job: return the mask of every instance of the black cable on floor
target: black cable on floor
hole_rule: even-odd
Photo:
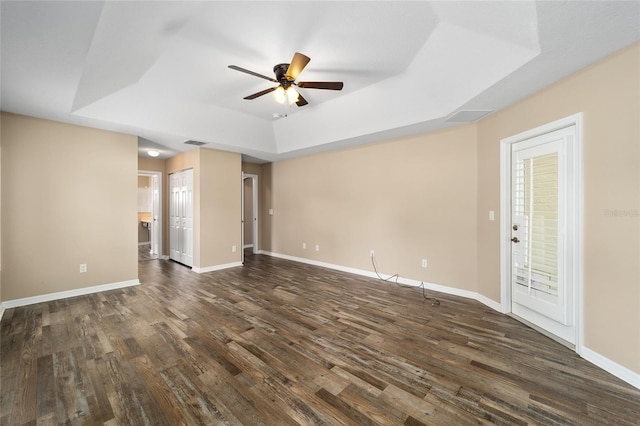
[[[388,282],[394,279],[395,284],[399,287],[404,288],[413,288],[416,286],[403,285],[398,282],[399,276],[397,273],[385,279],[378,272],[375,261],[375,258],[372,254],[371,259],[374,271],[380,280]],[[422,294],[424,299],[432,301],[431,305],[436,306],[440,305],[440,301],[436,298],[427,296],[425,287],[424,282],[421,281],[420,286],[418,286],[422,288]]]

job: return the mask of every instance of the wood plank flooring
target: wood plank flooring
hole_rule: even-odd
[[[420,289],[399,288],[393,284],[260,255],[248,256],[246,266],[201,275],[168,260],[140,261],[141,286],[6,310],[1,326],[0,421],[1,425],[72,424],[145,425],[215,424],[248,425],[336,424],[381,425],[551,424],[586,425],[640,425],[640,391],[579,358],[575,353],[521,324],[472,300],[439,294],[440,307],[423,299]]]

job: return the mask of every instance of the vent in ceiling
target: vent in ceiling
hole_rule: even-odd
[[[474,122],[487,115],[494,111],[490,110],[459,110],[450,115],[445,121],[449,122],[453,122],[468,123]]]
[[[196,141],[192,140],[189,140],[184,142],[184,144],[187,144],[197,146],[201,146],[207,144],[204,142]]]

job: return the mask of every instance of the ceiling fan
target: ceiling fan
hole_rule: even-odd
[[[259,97],[274,91],[274,96],[279,103],[284,103],[286,99],[291,104],[295,103],[300,107],[308,104],[307,100],[295,90],[294,86],[301,88],[335,90],[342,90],[343,86],[343,82],[296,82],[295,80],[309,62],[310,58],[303,54],[296,52],[293,57],[290,64],[284,63],[276,65],[273,68],[276,78],[269,77],[240,67],[235,65],[228,65],[229,68],[277,83],[280,85],[243,97],[247,100],[251,100]]]

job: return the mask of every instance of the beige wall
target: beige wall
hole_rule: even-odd
[[[201,219],[200,224],[201,268],[232,263],[241,261],[242,242],[241,237],[241,158],[240,154],[209,149],[201,148],[200,163],[200,183]],[[236,246],[236,253],[232,252],[232,246]]]
[[[178,171],[192,168],[194,177],[194,268],[207,268],[241,261],[242,242],[241,237],[241,154],[232,153],[204,148],[196,148],[166,160],[166,170],[168,174]],[[232,246],[236,246],[236,252],[232,252]]]
[[[138,279],[136,224],[137,202],[136,186],[137,166],[137,139],[131,136],[6,113],[2,113],[2,216],[2,300],[6,301],[99,285]],[[79,274],[80,263],[88,264],[88,273]]]
[[[259,195],[259,242],[260,250],[268,252],[274,251],[272,248],[272,242],[273,216],[269,215],[269,210],[273,208],[274,201],[273,192],[273,163],[262,164],[261,170],[261,174],[259,178],[259,186],[260,190]]]
[[[263,220],[270,228],[268,251],[371,271],[370,250],[374,249],[379,270],[387,275],[397,273],[406,278],[425,281],[476,292],[477,254],[476,220],[477,214],[476,127],[472,125],[436,133],[275,163],[271,165],[266,183],[272,192],[265,209],[274,208],[274,215]],[[421,268],[421,259],[428,259],[428,269]]]
[[[584,113],[584,261],[584,342],[585,346],[640,374],[640,170],[640,44],[636,44],[558,83],[535,95],[480,122],[478,129],[478,234],[479,238],[478,279],[479,292],[494,300],[499,300],[500,265],[499,260],[499,221],[491,222],[487,220],[489,210],[499,211],[499,144],[502,139],[579,112]],[[608,214],[612,211],[623,212],[620,216]]]

